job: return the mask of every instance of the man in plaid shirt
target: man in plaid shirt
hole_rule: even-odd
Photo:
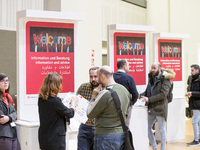
[[[86,123],[85,124],[81,123],[79,128],[78,139],[78,150],[93,150],[94,136],[94,119],[88,119]],[[79,94],[89,101],[91,100],[93,89],[97,87],[99,85],[97,81],[98,81],[97,72],[97,71],[99,67],[93,67],[89,69],[89,72],[90,82],[86,83],[83,83],[79,88],[77,92],[77,94]]]

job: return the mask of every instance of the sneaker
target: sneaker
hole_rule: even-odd
[[[193,142],[189,143],[186,144],[189,146],[196,146],[200,145],[199,141],[195,141],[195,139]]]

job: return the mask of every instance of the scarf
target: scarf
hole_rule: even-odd
[[[199,73],[198,73],[194,75],[192,75],[192,82],[196,80],[199,76]]]
[[[3,96],[3,102],[7,105],[5,106],[9,107],[8,101],[13,105],[14,107],[15,105],[12,98],[8,93],[4,93]],[[8,97],[8,100],[7,99]]]

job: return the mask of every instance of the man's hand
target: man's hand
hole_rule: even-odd
[[[9,121],[9,117],[4,115],[1,115],[2,118],[0,118],[0,124],[4,124],[8,122]]]
[[[92,99],[94,99],[98,93],[102,90],[102,85],[100,83],[99,86],[94,89],[92,95]]]
[[[148,104],[149,100],[148,97],[142,96],[141,96],[140,100],[141,98],[143,102],[147,102]]]
[[[192,92],[188,92],[184,95],[190,97],[192,96]]]

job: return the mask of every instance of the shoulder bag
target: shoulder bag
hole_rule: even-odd
[[[115,91],[109,88],[106,89],[110,91],[112,96],[114,100],[115,105],[117,109],[120,119],[121,123],[124,133],[125,136],[124,147],[123,149],[126,150],[135,150],[133,145],[132,134],[128,127],[125,125],[124,118],[122,114],[121,105],[118,95]]]

